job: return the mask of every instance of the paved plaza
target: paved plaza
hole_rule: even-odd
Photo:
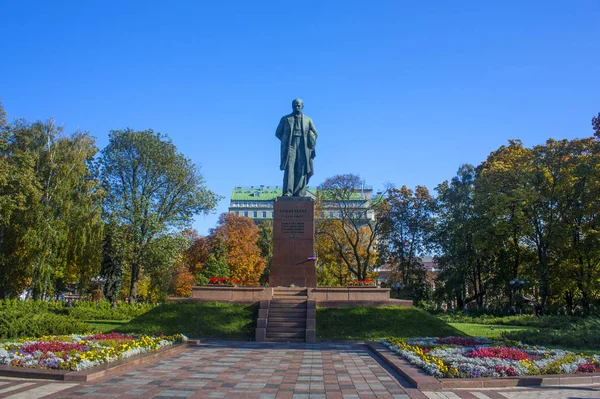
[[[538,388],[517,388],[452,390],[440,392],[422,392],[412,387],[408,382],[380,363],[364,345],[347,343],[291,344],[271,344],[248,342],[207,341],[202,346],[192,347],[183,352],[166,359],[97,381],[86,383],[70,383],[0,377],[0,398],[22,399],[37,398],[142,398],[165,399],[203,398],[306,399],[351,399],[373,398],[400,399],[417,398],[421,399],[456,398],[483,399],[600,398],[600,386],[579,386],[566,389]]]

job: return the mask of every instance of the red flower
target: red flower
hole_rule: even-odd
[[[466,356],[473,358],[494,358],[516,360],[523,360],[531,358],[527,353],[521,350],[513,348],[499,347],[492,347],[490,348],[478,348],[474,350]]]
[[[577,371],[580,372],[587,372],[591,373],[600,372],[600,366],[595,364],[594,362],[588,361],[589,362],[579,364]]]

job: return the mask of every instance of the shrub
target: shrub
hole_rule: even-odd
[[[37,337],[48,335],[61,335],[85,332],[91,330],[88,325],[71,317],[57,314],[47,311],[30,312],[19,309],[4,309],[0,311],[0,338]]]
[[[108,302],[102,301],[97,304],[93,302],[78,301],[80,302],[74,302],[72,306],[63,308],[65,313],[79,320],[128,320],[139,316],[154,308],[155,306],[151,304],[139,304],[117,303],[113,306]]]
[[[536,331],[516,331],[503,333],[503,338],[520,341],[534,345],[540,345],[549,346],[558,345],[572,348],[589,349],[600,349],[600,334],[597,332],[600,331],[600,320],[596,318],[591,318],[587,319],[581,319],[576,323],[570,325],[559,329],[551,328],[547,328]]]

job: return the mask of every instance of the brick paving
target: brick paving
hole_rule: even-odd
[[[208,341],[203,346],[192,347],[181,353],[112,377],[89,383],[69,383],[0,377],[0,398],[20,399],[95,398],[123,398],[182,399],[190,398],[261,399],[354,399],[371,398],[404,399],[412,398],[421,399],[519,399],[600,398],[600,386],[581,386],[558,389],[542,388],[456,389],[439,392],[416,390],[406,381],[375,359],[364,345],[348,343],[332,343],[302,344]]]

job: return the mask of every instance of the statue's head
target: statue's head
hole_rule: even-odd
[[[294,113],[298,114],[301,113],[304,107],[303,100],[299,98],[297,98],[292,101],[292,106]]]

